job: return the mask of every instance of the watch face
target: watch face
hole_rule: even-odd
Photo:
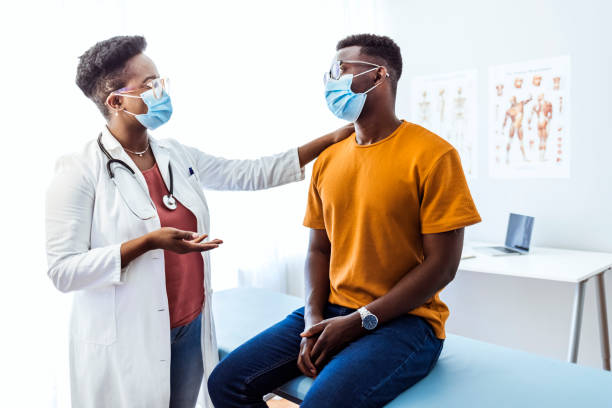
[[[363,322],[363,327],[367,330],[371,330],[375,329],[378,323],[378,318],[374,315],[371,314],[364,317]]]

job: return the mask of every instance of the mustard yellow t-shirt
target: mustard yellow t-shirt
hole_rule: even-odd
[[[330,278],[330,303],[357,309],[384,295],[406,274],[423,261],[422,235],[448,231],[481,222],[467,185],[458,154],[452,146],[441,138],[421,127],[404,121],[390,136],[374,144],[358,145],[354,135],[330,147],[322,153],[314,165],[304,226],[315,229],[325,229],[331,243]],[[449,314],[448,308],[440,299],[438,293],[422,305],[409,313],[425,318],[432,327],[438,338],[445,338],[444,324]]]

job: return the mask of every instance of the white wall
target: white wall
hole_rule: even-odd
[[[518,212],[536,216],[533,242],[537,245],[612,252],[612,169],[608,161],[612,150],[612,130],[608,122],[612,108],[609,95],[612,90],[610,71],[612,67],[612,52],[606,40],[612,38],[612,27],[609,23],[612,5],[605,1],[516,0],[512,2],[467,0],[457,1],[388,1],[383,3],[384,24],[379,31],[393,37],[403,50],[404,70],[398,93],[398,113],[409,118],[409,85],[412,76],[458,71],[475,68],[479,70],[479,178],[470,182],[471,190],[483,219],[480,225],[468,229],[468,238],[503,242],[508,212]],[[571,179],[494,180],[487,177],[487,83],[489,66],[562,55],[571,55]],[[443,298],[452,307],[448,328],[452,332],[561,359],[566,358],[573,293],[572,285],[461,273],[444,293]],[[600,351],[593,282],[588,282],[579,363],[600,367]],[[612,274],[607,274],[607,295],[612,298]],[[612,299],[608,300],[608,314],[612,315]]]

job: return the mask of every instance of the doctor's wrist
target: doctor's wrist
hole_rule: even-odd
[[[121,261],[121,267],[123,268],[127,266],[131,261],[152,249],[155,249],[152,238],[152,234],[149,233],[129,241],[123,242],[120,247]]]
[[[154,250],[160,248],[159,242],[156,238],[155,230],[142,236],[142,241],[143,239],[142,245],[146,252],[147,251]]]

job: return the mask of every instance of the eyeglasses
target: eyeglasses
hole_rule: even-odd
[[[130,95],[125,93],[143,89],[153,91],[153,97],[158,100],[162,98],[164,90],[169,95],[170,84],[170,80],[167,78],[157,78],[152,80],[147,83],[142,87],[132,88],[126,87],[113,91],[109,96],[109,97],[114,94],[119,94],[122,96],[137,98],[140,98],[140,95]]]
[[[382,67],[380,65],[364,61],[352,60],[335,60],[332,64],[329,71],[325,72],[323,80],[325,85],[331,79],[338,80],[342,74],[341,67],[343,63],[361,64],[371,66],[378,68]],[[372,69],[365,72],[371,71],[375,68]],[[363,73],[357,74],[359,75]]]

